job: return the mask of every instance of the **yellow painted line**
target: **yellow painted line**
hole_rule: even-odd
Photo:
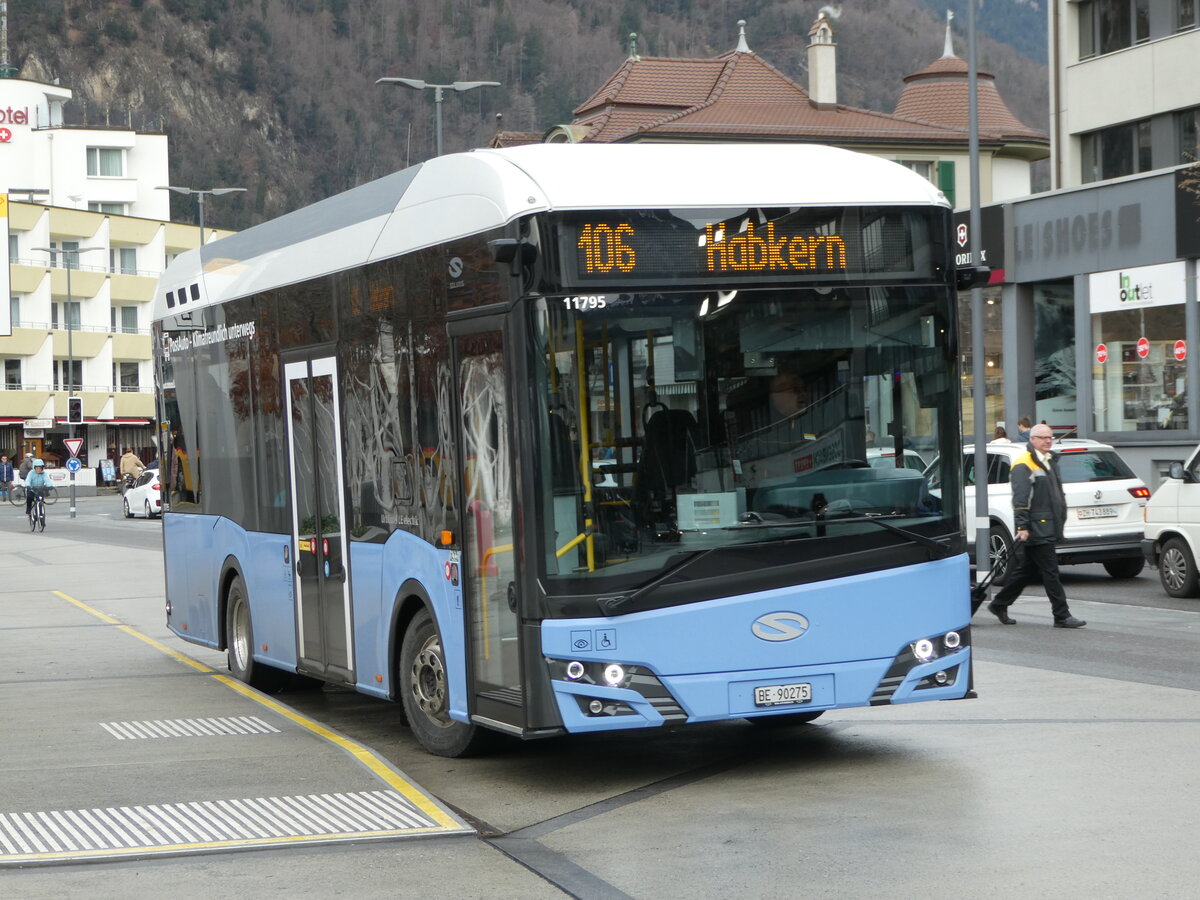
[[[463,827],[449,816],[423,793],[403,778],[372,750],[275,701],[245,684],[215,671],[210,667],[169,647],[110,616],[56,589],[53,594],[109,624],[117,625],[120,630],[146,643],[180,662],[212,676],[216,680],[247,698],[280,715],[348,753],[376,777],[406,798],[441,828],[461,832]],[[397,832],[398,834],[413,833],[428,829],[414,829]]]
[[[458,830],[459,826],[421,792],[416,790],[374,752],[360,744],[326,728],[318,723],[283,705],[243,683],[223,674],[214,672],[212,677],[246,697],[290,720],[344,750],[381,780],[415,805],[431,819],[443,827]]]

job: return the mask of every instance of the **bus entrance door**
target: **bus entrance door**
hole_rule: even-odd
[[[492,723],[520,728],[524,721],[518,621],[516,610],[517,556],[514,551],[513,465],[511,435],[514,429],[507,393],[504,338],[500,330],[460,335],[455,340],[461,425],[463,515],[463,589],[467,607],[473,690],[473,714]]]
[[[333,680],[353,682],[353,654],[349,586],[346,569],[345,496],[343,481],[343,452],[340,439],[336,359],[328,357],[286,363],[285,368],[291,481],[293,545],[295,553],[295,589],[299,669]]]

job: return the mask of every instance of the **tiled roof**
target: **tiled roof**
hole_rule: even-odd
[[[893,115],[845,106],[819,108],[804,89],[754,53],[733,51],[715,59],[628,58],[601,89],[576,109],[574,124],[586,129],[586,142],[617,142],[643,138],[774,139],[928,144],[967,142],[965,63],[955,57],[941,59],[907,79],[902,101]],[[1023,125],[1005,106],[990,75],[979,77],[981,139],[987,142],[1020,141],[1049,143],[1046,136]]]
[[[957,56],[944,56],[925,68],[904,78],[906,84],[895,111],[897,116],[966,129],[969,121],[968,64]],[[977,75],[979,134],[995,140],[1019,140],[1048,143],[1048,136],[1025,125],[1008,108],[996,87],[993,74],[980,71]]]

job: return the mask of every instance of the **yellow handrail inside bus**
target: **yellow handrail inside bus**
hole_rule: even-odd
[[[481,624],[483,636],[483,659],[490,659],[490,644],[488,624],[489,619],[488,612],[488,594],[486,586],[487,581],[486,570],[491,556],[504,552],[512,553],[513,547],[512,544],[494,546],[485,551],[482,555],[479,569],[481,598],[480,596]]]
[[[584,341],[582,321],[576,321],[576,353],[580,464],[580,471],[584,495],[583,500],[586,508],[590,508],[592,497],[591,461],[589,429],[589,410],[588,406]],[[587,571],[591,572],[595,571],[595,542],[592,534],[593,524],[591,517],[585,517],[584,525]]]

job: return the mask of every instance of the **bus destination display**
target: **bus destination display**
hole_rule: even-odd
[[[845,217],[829,211],[821,217],[809,212],[772,219],[746,212],[708,221],[689,222],[662,211],[636,212],[618,220],[610,215],[573,217],[566,224],[563,249],[573,260],[573,281],[612,284],[699,280],[765,281],[786,280],[818,281],[881,273],[914,276],[911,225],[907,215],[893,211],[873,217],[864,229],[860,216]],[[869,260],[864,250],[868,233],[872,250]]]

